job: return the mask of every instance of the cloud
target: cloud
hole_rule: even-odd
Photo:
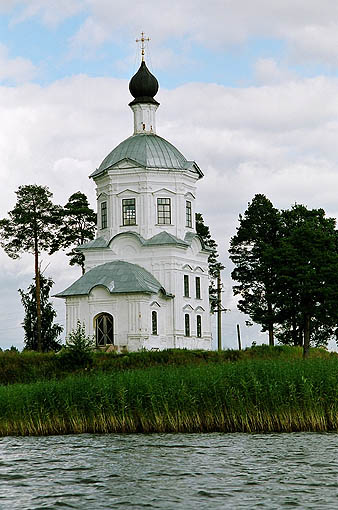
[[[259,58],[255,63],[254,69],[255,75],[255,79],[256,83],[260,84],[269,85],[279,84],[287,81],[291,81],[299,79],[299,75],[289,70],[286,65],[282,66],[278,65],[276,61],[272,58]]]
[[[320,10],[317,0],[277,0],[273,2],[265,0],[240,0],[225,2],[221,0],[211,0],[207,2],[200,0],[173,0],[169,3],[161,0],[155,3],[151,0],[134,3],[131,10],[126,8],[125,2],[118,0],[85,0],[84,4],[88,13],[87,19],[72,39],[72,45],[88,47],[95,47],[109,40],[120,42],[124,39],[131,41],[143,30],[152,38],[152,47],[164,51],[171,41],[175,41],[177,56],[196,44],[215,49],[230,50],[236,45],[241,45],[255,38],[279,40],[285,43],[286,55],[298,62],[305,57],[308,63],[321,63],[337,65],[337,25],[334,21],[338,16],[338,4],[329,0],[322,0]]]
[[[35,77],[37,73],[37,69],[30,60],[21,57],[11,58],[9,56],[8,50],[5,45],[0,43],[0,82],[7,81],[13,83],[20,83],[31,80]]]

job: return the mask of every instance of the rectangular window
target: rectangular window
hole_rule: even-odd
[[[191,203],[190,201],[186,201],[186,226],[188,227],[192,227],[192,208]]]
[[[196,299],[200,299],[201,297],[201,292],[200,277],[196,277],[195,282],[195,287]]]
[[[197,325],[197,337],[201,338],[202,334],[201,323],[201,315],[197,315],[196,322],[197,322],[196,327]]]
[[[157,314],[157,312],[156,311],[152,311],[152,333],[153,335],[157,335],[158,333]]]
[[[189,297],[189,277],[188,275],[184,275],[184,297]]]
[[[170,198],[158,198],[157,201],[157,218],[158,224],[171,224],[171,207]]]
[[[132,199],[122,199],[123,219],[123,225],[136,225],[136,209],[135,200],[134,198]]]
[[[103,229],[107,228],[107,202],[102,202],[101,205],[101,229]]]
[[[189,314],[185,314],[185,336],[189,337],[190,335],[190,318]]]

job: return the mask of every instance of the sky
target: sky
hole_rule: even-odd
[[[279,208],[285,209],[298,202],[312,208],[323,207],[329,217],[338,217],[338,3],[331,0],[191,0],[145,0],[126,4],[119,0],[0,0],[0,218],[4,218],[15,205],[15,192],[20,185],[37,184],[50,187],[56,203],[65,204],[70,195],[79,190],[87,194],[93,209],[95,205],[94,183],[88,177],[115,146],[132,134],[133,125],[128,82],[140,64],[140,50],[135,41],[142,31],[151,39],[146,48],[147,65],[159,80],[160,88],[156,98],[161,104],[157,114],[157,133],[171,142],[190,160],[195,160],[206,176],[198,183],[197,205],[218,244],[221,258],[226,267],[223,273],[223,306],[229,310],[223,317],[223,346],[236,348],[236,323],[240,324],[244,346],[267,341],[257,328],[245,327],[246,317],[237,311],[230,278],[231,266],[228,256],[229,240],[236,232],[239,214],[243,213],[256,193],[263,193]],[[23,311],[18,290],[27,288],[33,277],[33,256],[26,254],[18,260],[11,260],[0,247],[0,348],[23,347]],[[61,291],[81,275],[79,269],[70,267],[66,255],[59,253],[51,257],[42,255],[42,270],[55,281],[53,293]],[[53,301],[58,314],[57,322],[65,324],[65,307],[62,299]]]

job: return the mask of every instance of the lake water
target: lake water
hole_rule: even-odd
[[[92,435],[10,438],[0,438],[0,510],[76,509],[87,510],[112,509],[211,509],[310,509],[338,509],[338,434],[295,433],[291,434],[215,434]]]

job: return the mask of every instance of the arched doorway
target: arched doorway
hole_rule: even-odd
[[[114,319],[109,313],[103,313],[96,317],[95,324],[95,333],[96,343],[97,347],[103,347],[107,345],[114,345]]]

